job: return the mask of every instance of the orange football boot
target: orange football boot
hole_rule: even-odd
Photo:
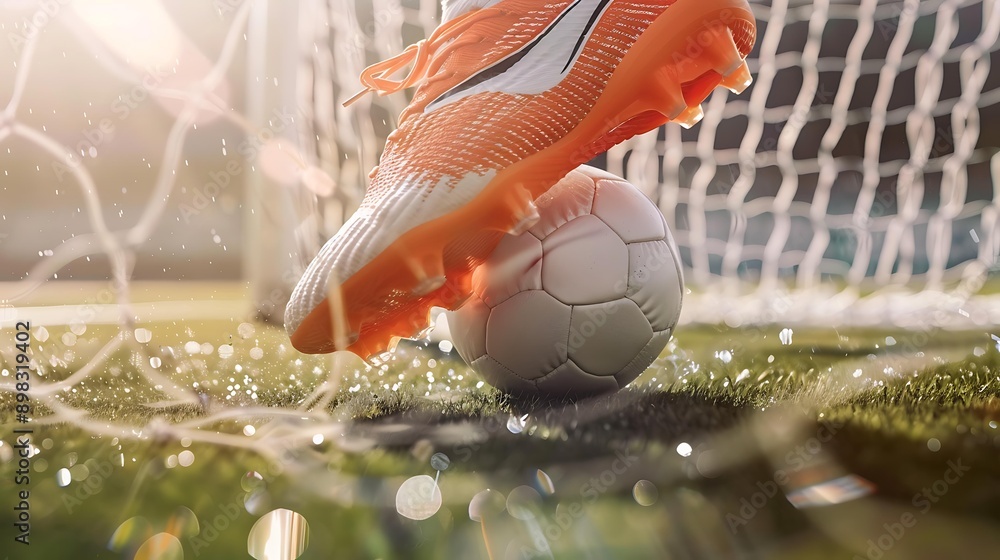
[[[745,0],[454,0],[445,4],[444,22],[432,34],[395,57],[367,68],[361,78],[365,91],[384,95],[417,85],[413,99],[389,139],[360,208],[323,247],[296,286],[284,319],[294,347],[309,354],[349,349],[365,359],[386,351],[398,337],[411,337],[427,329],[432,305],[455,310],[468,297],[472,270],[488,256],[505,232],[524,232],[538,217],[533,201],[573,169],[621,141],[673,121],[689,127],[702,118],[700,103],[720,84],[739,94],[752,82],[745,60],[755,41],[755,20]],[[391,77],[412,64],[410,72],[400,81]]]

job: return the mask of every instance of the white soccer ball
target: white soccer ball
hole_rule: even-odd
[[[473,296],[460,309],[447,315],[453,343],[461,356],[491,385],[512,393],[557,396],[581,396],[615,391],[627,385],[649,366],[667,344],[682,308],[683,280],[678,250],[664,219],[655,205],[633,185],[618,177],[584,165],[568,175],[536,202],[541,219],[522,235],[506,235],[488,259],[473,274]]]

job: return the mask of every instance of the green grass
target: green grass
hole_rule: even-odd
[[[429,558],[487,558],[505,558],[507,542],[530,547],[532,535],[545,534],[554,558],[847,558],[865,551],[903,511],[917,514],[920,522],[894,543],[884,558],[937,558],[941,546],[983,555],[1000,543],[987,527],[1000,521],[997,450],[1000,445],[1000,354],[986,332],[795,329],[792,344],[781,344],[776,326],[759,329],[681,328],[665,354],[627,390],[577,403],[512,399],[486,386],[454,355],[429,344],[402,344],[389,364],[375,369],[354,358],[301,355],[291,349],[281,329],[236,320],[138,325],[153,332],[149,343],[134,342],[130,331],[85,380],[57,394],[52,404],[37,411],[35,443],[43,447],[32,472],[33,543],[29,558],[122,557],[104,546],[120,523],[140,516],[160,531],[182,506],[194,512],[200,526],[180,535],[185,557],[243,558],[253,522],[272,508],[284,507],[304,514],[311,528],[308,558]],[[777,494],[745,519],[740,508],[780,472],[792,477],[787,492],[851,473],[872,483],[876,494],[839,505],[798,509]],[[61,327],[33,345],[46,384],[68,379],[119,334],[115,326],[91,326],[67,346]],[[432,453],[445,453],[452,463],[440,476],[443,508],[427,521],[410,521],[395,512],[395,492],[404,479],[420,474],[436,475],[429,462]],[[523,484],[539,488],[539,469],[552,480],[556,492],[529,503],[534,522],[499,513],[487,519],[486,529],[468,517],[469,500],[486,487],[506,495]],[[925,515],[912,497],[942,478],[956,459],[970,468]],[[244,508],[240,479],[249,471],[262,472],[267,486]],[[91,473],[63,488],[56,484],[56,471],[89,462]],[[631,496],[634,483],[649,480],[659,491],[653,506],[642,506]],[[141,372],[153,360],[155,371],[178,388],[155,387]],[[12,394],[0,393],[3,425],[13,427]],[[215,521],[231,502],[240,506],[222,531]],[[1,474],[10,501],[13,463],[6,461]],[[622,473],[612,472],[619,453],[635,458]],[[178,453],[193,452],[193,465],[177,466]],[[87,483],[95,496],[72,502]],[[115,451],[109,476],[95,478]],[[682,441],[694,449],[688,458],[677,453]],[[232,344],[232,357],[219,357],[222,344]]]

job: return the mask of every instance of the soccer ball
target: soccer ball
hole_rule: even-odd
[[[458,310],[446,316],[454,345],[463,359],[491,385],[510,393],[576,397],[615,391],[627,385],[649,366],[665,347],[677,322],[682,303],[683,283],[678,250],[661,212],[635,186],[618,177],[584,165],[572,172],[536,201],[540,219],[522,235],[506,235],[473,276],[473,296]]]

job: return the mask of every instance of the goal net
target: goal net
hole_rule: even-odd
[[[990,70],[997,51],[1000,14],[994,1],[932,0],[776,1],[751,3],[758,22],[758,42],[748,61],[756,82],[739,97],[719,89],[704,103],[705,119],[690,131],[673,124],[616,146],[594,163],[633,182],[657,202],[673,229],[684,260],[690,294],[681,320],[738,324],[767,322],[935,325],[985,324],[1000,321],[999,302],[985,295],[1000,251],[999,132],[981,124],[1000,118],[1000,73]],[[366,177],[406,100],[404,95],[367,98],[347,109],[339,103],[358,90],[357,74],[368,64],[388,57],[431,32],[438,22],[438,0],[380,0],[370,3],[330,0],[311,6],[326,13],[312,19],[315,42],[331,48],[317,51],[304,68],[319,151],[342,189],[323,205],[325,234],[330,235],[363,194]]]
[[[239,0],[169,4],[144,1],[102,3],[16,3],[0,22],[12,52],[4,77],[5,108],[0,117],[4,184],[23,186],[0,192],[0,207],[17,208],[35,185],[52,187],[56,223],[6,210],[0,218],[3,260],[0,320],[10,325],[28,295],[52,278],[114,280],[99,295],[53,321],[120,324],[126,333],[137,315],[129,300],[133,279],[241,278],[254,288],[258,314],[278,318],[299,271],[352,212],[363,196],[369,174],[407,101],[406,95],[366,96],[346,109],[341,103],[358,91],[358,75],[368,64],[391,57],[432,32],[440,20],[439,0],[307,0],[289,5]],[[704,103],[705,119],[690,131],[673,124],[618,145],[593,163],[631,180],[660,206],[681,249],[689,289],[681,321],[738,325],[755,323],[968,326],[1000,323],[1000,302],[993,278],[1000,246],[1000,130],[983,124],[1000,121],[1000,73],[992,69],[997,54],[1000,11],[995,0],[809,1],[751,2],[760,32],[749,62],[756,83],[738,97],[720,88]],[[150,308],[161,321],[219,313],[219,306],[192,304]],[[102,78],[80,81],[76,96],[53,95],[79,67]],[[157,21],[155,41],[135,35],[131,21]]]

